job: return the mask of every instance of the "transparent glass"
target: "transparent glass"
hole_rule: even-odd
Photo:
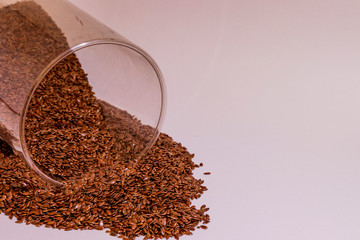
[[[29,167],[50,183],[62,184],[39,169],[30,156],[25,137],[26,116],[33,94],[46,75],[60,62],[71,54],[75,54],[88,76],[88,80],[97,98],[113,107],[124,110],[151,128],[143,138],[144,146],[139,152],[138,157],[146,153],[157,139],[164,118],[165,102],[165,89],[162,75],[155,61],[144,51],[111,29],[87,14],[66,0],[38,0],[26,1],[0,0],[0,137],[10,145],[16,154],[26,161]],[[118,122],[126,127],[131,127]]]

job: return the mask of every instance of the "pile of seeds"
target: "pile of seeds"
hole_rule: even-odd
[[[185,234],[192,234],[196,227],[206,229],[209,222],[208,208],[204,205],[198,209],[190,202],[194,199],[199,198],[206,189],[203,180],[194,178],[193,171],[197,166],[192,160],[193,156],[180,144],[175,142],[167,135],[161,134],[155,145],[145,157],[137,158],[146,148],[156,134],[156,130],[143,124],[137,119],[125,111],[117,108],[102,100],[96,98],[86,76],[76,55],[71,54],[60,62],[49,72],[36,90],[30,104],[25,123],[26,140],[30,154],[39,168],[50,176],[65,183],[61,187],[50,186],[27,168],[23,161],[13,154],[6,142],[0,142],[0,210],[11,218],[15,217],[18,222],[66,230],[88,229],[107,230],[111,235],[129,239],[142,236],[148,239],[179,237]],[[14,4],[0,9],[0,15],[7,20],[0,19],[0,30],[4,37],[0,41],[0,58],[8,59],[14,56],[16,64],[3,66],[3,72],[0,71],[0,83],[11,89],[11,81],[16,82],[14,91],[26,91],[22,86],[29,84],[46,62],[68,47],[65,38],[50,17],[33,1]],[[22,99],[15,99],[15,108],[4,104],[19,116],[17,106],[21,106]],[[39,42],[39,51],[30,51],[26,43]],[[32,57],[36,58],[33,62],[36,66],[21,66],[26,62],[31,62]],[[23,57],[14,55],[17,48],[22,49]],[[13,41],[12,49],[6,50],[5,45]],[[43,60],[37,59],[38,54],[45,55]],[[50,45],[52,50],[46,56],[46,50]],[[0,116],[1,121],[10,115]],[[24,42],[13,37],[22,37]],[[20,70],[11,73],[12,68]],[[3,99],[5,103],[13,101]]]
[[[108,172],[100,172],[98,176],[93,175],[86,179],[64,185],[60,188],[47,186],[40,178],[28,169],[24,162],[14,155],[9,147],[4,143],[0,142],[0,210],[11,218],[16,217],[18,223],[24,222],[30,224],[67,230],[86,229],[106,229],[112,236],[119,236],[125,239],[133,239],[138,236],[143,236],[149,239],[174,237],[178,239],[181,235],[192,234],[196,227],[206,229],[205,224],[209,223],[208,208],[204,205],[198,209],[190,203],[192,199],[199,198],[206,189],[202,180],[194,178],[193,171],[198,166],[192,160],[193,156],[180,144],[175,142],[167,135],[161,134],[156,143],[146,156],[138,160],[118,165]]]

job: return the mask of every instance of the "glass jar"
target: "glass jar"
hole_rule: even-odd
[[[162,75],[155,61],[143,50],[72,4],[65,0],[28,0],[24,1],[0,0],[0,137],[10,145],[16,154],[26,161],[29,167],[47,181],[54,184],[61,184],[61,182],[44,173],[34,161],[29,153],[25,135],[26,117],[32,97],[48,73],[62,61],[73,54],[78,58],[91,86],[96,98],[103,103],[102,107],[103,111],[114,109],[122,109],[151,129],[142,134],[143,143],[138,151],[137,157],[140,157],[147,152],[157,139],[164,118],[165,102],[165,89]],[[135,129],[118,119],[118,125],[137,134]]]

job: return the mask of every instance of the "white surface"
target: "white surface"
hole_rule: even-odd
[[[360,1],[336,0],[257,1],[249,0],[208,1],[122,0],[71,0],[76,4],[146,50],[156,60],[163,72],[168,87],[168,107],[164,130],[196,154],[195,161],[205,163],[202,171],[212,171],[211,176],[196,175],[206,180],[209,189],[199,201],[210,206],[211,222],[207,231],[197,230],[193,236],[181,238],[188,240],[320,240],[345,240],[360,239],[360,110],[360,30]],[[0,221],[1,240],[16,239],[87,239],[115,239],[100,231],[66,232],[15,224],[2,215]]]

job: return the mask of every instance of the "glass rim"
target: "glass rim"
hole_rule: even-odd
[[[166,89],[164,79],[159,67],[158,66],[151,56],[142,49],[134,44],[123,40],[124,39],[104,38],[102,39],[96,39],[80,43],[68,49],[60,54],[45,67],[37,77],[28,95],[24,106],[21,112],[19,127],[20,141],[23,153],[23,156],[29,167],[39,175],[44,180],[55,185],[62,185],[63,183],[52,178],[39,169],[31,157],[28,150],[25,137],[25,124],[26,116],[30,102],[36,90],[45,77],[49,72],[52,69],[60,62],[68,56],[80,50],[91,47],[101,45],[116,45],[127,48],[136,52],[142,56],[152,67],[156,73],[160,88],[161,106],[156,126],[154,127],[155,133],[149,145],[144,149],[142,151],[137,158],[143,157],[154,144],[160,133],[160,130],[163,124],[166,110]]]

